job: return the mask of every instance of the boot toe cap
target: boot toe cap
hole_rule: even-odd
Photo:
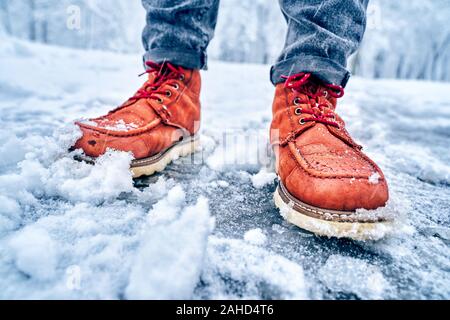
[[[287,190],[295,197],[301,201],[316,207],[332,210],[349,211],[353,211],[357,209],[362,209],[373,210],[386,205],[389,197],[387,184],[384,178],[372,183],[369,178],[352,178],[346,177],[338,178],[334,177],[330,178],[314,177],[306,174],[297,169],[288,178],[285,183]]]
[[[85,154],[91,157],[99,157],[105,153],[108,146],[108,140],[106,136],[100,133],[90,129],[85,128],[80,126],[83,136],[79,139],[78,139],[74,145],[74,149],[82,149]]]

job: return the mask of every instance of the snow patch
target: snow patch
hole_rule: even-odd
[[[381,178],[380,174],[378,172],[374,172],[369,178],[369,180],[368,178],[370,184],[377,184],[379,183],[379,179]]]
[[[204,287],[198,288],[196,298],[225,299],[260,299],[266,296],[275,299],[306,299],[308,295],[303,269],[300,265],[288,259],[264,249],[246,243],[241,240],[219,238],[210,236],[204,269],[201,277]],[[264,288],[264,296],[260,296],[260,288]],[[239,286],[233,285],[239,283]]]
[[[401,199],[401,197],[394,192],[391,192],[390,198],[384,207],[379,208],[374,210],[358,209],[356,211],[352,216],[359,220],[366,220],[373,221],[379,219],[387,220],[388,221],[392,221],[395,223],[402,223],[408,217],[404,217],[404,212],[410,209],[410,202],[406,199]],[[384,231],[388,233],[394,230],[396,228],[387,227]],[[384,236],[386,234],[380,234],[380,236]],[[380,231],[384,230],[383,227]]]
[[[263,231],[259,228],[258,228],[247,231],[244,235],[244,240],[249,243],[255,245],[264,245],[267,240],[267,238]]]
[[[1,132],[0,137],[0,172],[5,171],[11,167],[16,165],[19,161],[23,160],[26,152],[26,149],[21,140],[20,140],[14,135],[10,133],[5,132]]]
[[[224,180],[216,180],[218,181],[213,181],[209,183],[210,186],[214,188],[222,188],[224,189],[229,187],[230,185],[230,183]]]
[[[10,249],[14,257],[14,263],[20,270],[31,277],[42,281],[49,280],[55,277],[57,261],[58,261],[56,245],[49,235],[45,230],[31,226],[24,227],[24,229],[12,236],[8,243]]]
[[[165,196],[171,190],[176,186],[176,182],[172,179],[168,179],[163,176],[159,176],[156,182],[150,184],[141,192],[135,193],[141,203],[150,203],[155,201],[153,200],[159,200]]]
[[[220,181],[217,181],[218,186],[222,188],[227,188],[231,185],[226,181],[222,180],[218,180]]]
[[[98,123],[98,127],[99,126],[104,129],[111,131],[122,132],[127,132],[135,129],[139,127],[139,125],[134,123],[127,123],[122,119],[121,119],[111,123],[106,121]]]
[[[110,150],[102,156],[97,159],[94,166],[86,163],[75,161],[69,158],[65,158],[58,160],[47,170],[44,169],[41,173],[39,179],[46,188],[46,193],[62,196],[72,201],[84,201],[98,203],[102,201],[107,201],[115,198],[123,192],[133,192],[132,174],[129,169],[133,157],[130,153],[118,152]],[[22,175],[30,176],[33,174],[30,170],[42,169],[39,163],[33,162],[21,162]],[[71,167],[74,169],[67,172],[67,167]]]
[[[20,173],[9,175],[0,176],[0,181],[4,180],[5,184],[1,183],[0,188],[12,197],[21,200],[24,193],[29,193],[37,198],[45,195],[51,197],[62,197],[73,202],[82,201],[97,203],[113,199],[123,192],[129,192],[133,190],[132,178],[129,168],[132,158],[131,154],[111,150],[101,157],[97,159],[95,165],[85,163],[74,160],[74,156],[80,151],[69,153],[68,149],[80,138],[81,132],[77,126],[69,125],[56,130],[52,137],[29,136],[24,140],[20,140],[19,146],[23,146],[22,156],[15,155],[17,159],[24,158],[16,165]]]
[[[278,224],[273,224],[271,228],[272,230],[273,231],[277,233],[278,234],[282,234],[287,230],[280,225]]]
[[[413,144],[400,144],[396,145],[389,145],[385,147],[387,153],[391,154],[396,168],[404,172],[417,177],[422,180],[433,183],[441,183],[450,184],[450,165],[442,161],[427,147]]]
[[[196,205],[188,207],[181,213],[179,219],[175,219],[167,224],[162,223],[155,226],[148,225],[142,237],[139,248],[136,253],[126,292],[127,299],[190,299],[199,280],[207,244],[208,237],[213,227],[213,221],[210,216],[207,199],[200,196]],[[185,197],[177,187],[171,191],[168,196],[155,206],[155,210],[162,210],[162,212],[174,211],[172,204],[176,205]]]
[[[171,221],[176,218],[185,199],[185,193],[181,186],[177,185],[168,192],[167,197],[161,200],[154,205],[152,209],[149,213],[147,219],[150,224],[153,225],[159,224],[163,222],[167,222]]]
[[[278,176],[274,173],[276,172],[271,172],[266,168],[262,168],[259,172],[251,177],[251,179],[252,183],[255,188],[260,189],[269,184],[273,183],[273,182],[277,177]]]
[[[0,211],[0,236],[4,232],[13,230],[19,226],[21,217],[21,209],[19,203],[15,200],[6,196],[0,195],[0,204],[1,202]]]

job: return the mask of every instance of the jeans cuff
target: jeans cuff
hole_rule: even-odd
[[[345,87],[350,77],[350,72],[343,67],[332,60],[323,57],[313,56],[301,55],[276,63],[271,69],[271,80],[274,85],[286,81],[280,76],[284,75],[287,76],[303,72],[310,73],[312,74],[324,82],[338,85]]]
[[[152,61],[157,63],[161,63],[167,61],[179,66],[189,69],[200,69],[207,70],[207,56],[205,52],[191,51],[180,51],[174,48],[156,48],[148,50],[143,57],[144,63],[147,61]]]

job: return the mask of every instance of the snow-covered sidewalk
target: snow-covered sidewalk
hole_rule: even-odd
[[[74,119],[102,114],[131,95],[142,82],[140,57],[94,51],[90,52],[46,46],[1,38],[0,63],[0,298],[100,298],[105,299],[158,298],[364,298],[450,298],[450,133],[450,84],[406,81],[352,79],[338,110],[348,124],[348,129],[384,170],[390,184],[391,199],[388,210],[400,217],[394,234],[381,241],[360,243],[347,240],[318,238],[284,222],[273,203],[272,194],[275,188],[275,176],[271,169],[267,143],[273,88],[268,79],[268,66],[211,62],[209,71],[203,74],[203,149],[193,158],[176,160],[164,173],[133,182],[128,169],[131,155],[115,152],[108,153],[94,166],[74,161],[66,150],[80,133],[68,124]]]

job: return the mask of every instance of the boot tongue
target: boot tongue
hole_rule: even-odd
[[[166,77],[170,74],[171,70],[167,67],[167,64],[163,64],[159,70],[154,72],[150,72],[148,75],[148,80],[144,83],[140,89],[140,90],[144,90],[148,92],[154,91],[159,89],[159,87],[165,83]],[[130,105],[139,102],[139,100],[137,101],[133,101]],[[124,105],[128,105],[128,100]]]
[[[321,123],[317,123],[307,130],[301,135],[296,139],[300,145],[324,145],[328,144],[332,141],[334,141],[337,139],[329,131],[326,125]]]
[[[152,86],[157,88],[163,84],[167,79],[168,77],[173,71],[169,66],[167,62],[163,62],[160,66],[159,70],[156,71],[149,74],[149,81]]]

